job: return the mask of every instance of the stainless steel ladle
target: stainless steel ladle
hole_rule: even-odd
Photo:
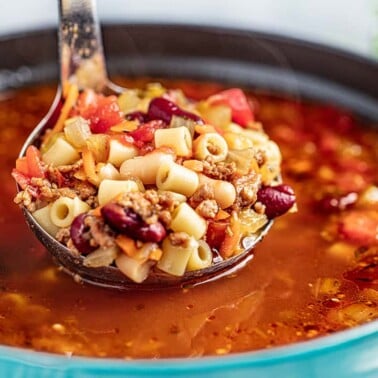
[[[252,249],[267,234],[272,224],[272,220],[259,232],[244,238],[242,242],[245,251],[229,259],[216,262],[210,267],[200,270],[185,273],[183,277],[176,277],[154,270],[148,279],[142,283],[135,283],[129,279],[115,267],[88,268],[83,263],[83,257],[76,255],[46,232],[36,221],[28,210],[24,209],[25,218],[31,229],[61,267],[77,280],[108,288],[127,290],[144,290],[191,286],[215,280],[234,273],[246,265],[253,257]],[[92,89],[104,93],[121,93],[122,89],[108,79],[99,23],[96,11],[96,0],[60,0],[59,48],[60,52],[60,71],[61,89],[68,80],[76,83],[80,89]],[[61,90],[59,89],[51,108],[47,114],[29,136],[22,148],[19,156],[24,156],[28,145],[39,145],[40,140],[45,131],[54,126],[61,107],[62,99]]]

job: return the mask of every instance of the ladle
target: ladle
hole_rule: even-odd
[[[75,255],[66,247],[51,236],[38,224],[29,211],[24,209],[25,218],[31,229],[51,254],[62,269],[78,280],[105,287],[124,290],[159,289],[170,287],[177,287],[192,286],[215,280],[234,273],[250,261],[253,257],[252,248],[267,234],[272,224],[272,220],[258,233],[246,237],[242,240],[243,252],[231,258],[214,262],[209,268],[185,273],[183,277],[175,277],[156,270],[142,283],[135,283],[129,279],[115,267],[88,268],[83,263],[83,257]],[[75,82],[81,90],[90,88],[102,93],[121,93],[122,89],[109,81],[107,73],[99,24],[96,12],[96,0],[60,0],[60,22],[59,37],[60,59],[60,79],[62,88],[66,81]],[[47,114],[29,136],[20,152],[20,156],[24,156],[28,146],[32,144],[38,145],[45,130],[54,126],[61,107],[62,99],[60,88],[51,107]]]

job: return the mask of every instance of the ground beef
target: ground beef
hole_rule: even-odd
[[[26,188],[25,190],[18,192],[15,198],[14,197],[14,202],[18,205],[25,208],[30,212],[34,212],[37,208],[35,201],[34,203],[34,198],[32,194]]]
[[[218,205],[216,201],[212,199],[202,201],[196,208],[197,213],[203,217],[208,219],[210,218],[214,218],[217,214],[219,210],[219,209]]]
[[[212,158],[207,158],[203,163],[203,173],[207,176],[212,178],[221,180],[230,181],[236,170],[236,166],[235,162],[214,162]]]
[[[80,199],[88,203],[88,205],[92,207],[93,208],[98,206],[97,192],[97,188],[88,182],[86,181],[75,180],[73,181],[74,183],[72,189],[76,195],[77,195],[81,198]]]
[[[82,158],[75,163],[76,164],[68,165],[64,165],[57,167],[59,168],[54,168],[52,169],[57,169],[62,173],[72,173],[72,174],[78,171],[83,165],[83,163]]]
[[[60,242],[66,245],[68,242],[70,238],[70,228],[68,227],[64,228],[61,228],[54,237]]]
[[[172,193],[166,192],[158,193],[155,189],[151,189],[144,192],[132,192],[126,193],[116,202],[123,207],[131,209],[134,213],[138,214],[145,223],[150,224],[154,224],[159,220],[166,226],[168,226],[171,220],[171,213],[179,204],[179,203]]]
[[[233,206],[236,210],[241,207],[248,207],[255,203],[257,199],[257,193],[259,188],[261,184],[261,179],[257,173],[252,172],[247,175],[234,178],[232,181],[232,183],[235,187],[237,193],[237,197]]]
[[[115,235],[113,230],[109,226],[105,224],[102,218],[93,216],[87,216],[85,219],[85,224],[89,229],[88,233],[91,237],[90,244],[94,247],[109,248],[115,246],[115,238],[114,240]]]
[[[179,246],[177,247],[187,248],[189,245],[190,240],[190,236],[186,233],[182,232],[177,232],[169,234],[169,238],[173,246]]]
[[[194,208],[196,208],[199,204],[205,200],[212,200],[215,198],[214,189],[212,185],[208,183],[206,183],[199,186],[199,187],[193,195],[189,198],[188,203]]]

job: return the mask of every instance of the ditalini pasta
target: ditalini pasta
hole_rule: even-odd
[[[156,177],[156,184],[159,189],[163,190],[167,190],[182,194],[188,197],[192,195],[197,189],[199,184],[199,179],[197,173],[181,165],[171,162],[163,162],[158,169]]]
[[[118,167],[125,161],[137,156],[138,152],[138,151],[136,147],[132,145],[126,145],[116,140],[111,140],[109,143],[109,151],[108,162],[112,164],[117,167]]]
[[[228,147],[227,143],[223,137],[217,133],[204,133],[197,138],[194,142],[194,155],[197,159],[204,160],[209,157],[216,162],[224,161],[226,159],[228,151]]]
[[[173,162],[174,158],[172,154],[156,151],[145,155],[126,160],[121,164],[120,170],[121,176],[126,177],[132,176],[137,177],[145,184],[155,184],[158,170],[161,165],[166,162]]]
[[[85,202],[81,200],[77,197],[71,198],[63,196],[53,202],[50,208],[50,217],[51,221],[54,225],[58,227],[63,228],[70,226],[76,216],[89,210],[90,206]]]
[[[99,205],[103,205],[107,203],[113,199],[117,196],[123,193],[127,193],[139,190],[138,185],[135,181],[131,180],[118,180],[104,179],[100,184],[98,190],[98,201]]]
[[[70,106],[67,118],[60,117],[58,124],[43,137],[40,148],[29,146],[24,157],[17,159],[13,175],[21,189],[15,201],[30,211],[42,228],[82,258],[84,265],[89,269],[112,265],[134,282],[140,283],[154,276],[165,275],[182,276],[211,266],[240,253],[244,236],[258,235],[270,219],[295,208],[295,197],[291,188],[281,183],[280,171],[281,157],[279,148],[264,132],[261,124],[257,122],[244,93],[236,88],[220,92],[200,101],[187,98],[181,90],[165,89],[161,84],[148,84],[145,90],[127,89],[117,97],[98,94],[90,90],[79,92],[73,83],[66,90],[70,100],[65,103],[66,108]]]
[[[180,245],[176,245],[168,236],[162,243],[163,252],[162,256],[157,264],[158,268],[167,273],[176,276],[182,276],[185,272],[191,255],[197,251],[199,246],[197,241],[193,238],[189,238],[185,243]]]
[[[183,126],[167,129],[157,129],[154,135],[154,140],[156,148],[166,146],[172,148],[177,156],[182,156],[189,157],[192,153],[192,140],[188,127]]]
[[[58,232],[59,228],[57,225],[52,222],[50,214],[51,208],[51,204],[37,210],[32,213],[34,217],[42,228],[48,233],[52,236],[55,237],[56,233]]]
[[[58,137],[52,144],[48,149],[42,156],[43,161],[47,164],[50,164],[54,166],[59,166],[71,164],[78,160],[80,156],[77,150],[69,143],[62,137]]]

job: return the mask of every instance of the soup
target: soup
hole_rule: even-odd
[[[151,358],[219,355],[274,347],[325,335],[375,319],[378,315],[377,180],[378,142],[377,131],[372,128],[362,128],[363,124],[348,113],[329,106],[299,102],[288,98],[251,92],[257,119],[263,122],[265,130],[280,147],[283,157],[283,178],[295,189],[299,212],[277,219],[268,235],[255,250],[255,257],[244,269],[234,275],[215,282],[192,288],[163,290],[158,292],[119,292],[76,283],[52,264],[50,256],[29,231],[18,208],[12,202],[15,192],[14,182],[9,174],[23,141],[45,113],[52,101],[55,91],[54,86],[40,86],[4,94],[0,103],[1,153],[4,168],[1,172],[4,189],[2,212],[0,271],[1,288],[0,299],[0,343],[49,352],[100,357]],[[169,82],[164,85],[182,88],[189,97],[205,97],[220,90],[218,85],[187,82]],[[143,86],[147,81],[123,81],[127,86]]]

